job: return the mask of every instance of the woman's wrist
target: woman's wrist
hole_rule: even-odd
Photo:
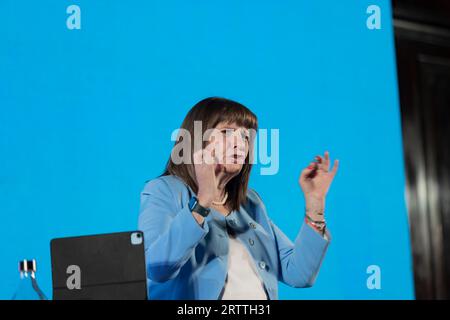
[[[325,203],[325,197],[314,195],[305,195],[305,211],[306,215],[310,217],[312,220],[317,221],[323,221],[324,219]]]
[[[312,218],[307,215],[305,215],[305,223],[307,224],[317,232],[323,236],[325,233],[326,224],[325,220],[321,220],[317,221],[313,220]]]
[[[199,204],[203,207],[207,208],[211,206],[213,200],[212,197],[211,197],[206,194],[201,193],[199,192],[197,197],[198,201]]]

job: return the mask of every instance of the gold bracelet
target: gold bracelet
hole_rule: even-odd
[[[305,215],[310,222],[318,224],[324,224],[326,223],[325,219],[323,220],[317,221],[313,219],[307,214],[305,214]]]

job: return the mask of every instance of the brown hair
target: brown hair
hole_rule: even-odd
[[[194,121],[201,121],[202,125],[202,137],[206,130],[215,128],[220,122],[230,123],[234,123],[245,128],[257,130],[257,117],[245,106],[237,102],[228,99],[217,97],[211,97],[202,100],[192,107],[186,116],[180,128],[188,131],[193,138],[194,134]],[[228,194],[227,204],[231,207],[231,210],[238,210],[240,206],[246,200],[249,177],[252,165],[249,159],[252,155],[253,149],[253,143],[249,141],[249,151],[242,168],[238,175],[232,178],[225,187]],[[188,164],[185,163],[175,164],[172,160],[170,156],[163,175],[174,175],[180,178],[191,187],[196,194],[198,189],[193,161]],[[192,161],[192,155],[194,151],[193,141],[190,141],[191,145],[191,153],[190,158]],[[177,144],[182,142],[179,135],[175,143],[174,148]]]

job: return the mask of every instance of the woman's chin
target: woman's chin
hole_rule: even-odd
[[[243,164],[237,163],[227,163],[222,165],[225,172],[230,174],[235,173],[239,173],[241,170],[243,166]]]

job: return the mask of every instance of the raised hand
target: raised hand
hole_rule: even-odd
[[[330,171],[330,161],[329,152],[325,151],[324,156],[317,155],[313,161],[301,172],[299,179],[299,184],[305,196],[306,210],[311,212],[312,215],[323,214],[325,203],[325,198],[339,167],[339,160],[335,160],[333,167]]]
[[[215,142],[210,142],[206,148],[198,150],[193,154],[195,172],[198,188],[197,197],[200,204],[205,207],[209,207],[214,200],[216,199],[217,195],[217,181],[215,172],[217,164],[215,156]]]

